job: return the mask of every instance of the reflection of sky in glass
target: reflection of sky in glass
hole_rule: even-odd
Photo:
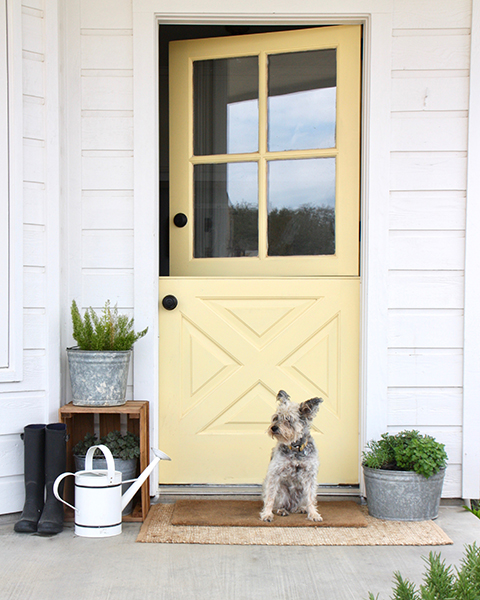
[[[309,159],[268,161],[268,212],[276,208],[287,208],[296,209],[303,205],[308,205],[316,207],[324,206],[335,207],[335,158],[318,158]]]
[[[256,152],[258,149],[258,99],[254,99],[227,104],[227,154],[237,153]]]
[[[245,163],[227,163],[227,192],[230,204],[235,205],[247,204],[256,209],[258,206],[258,186],[257,163],[249,162]]]
[[[335,147],[336,88],[332,87],[298,92],[268,97],[268,145],[270,151],[275,151]]]

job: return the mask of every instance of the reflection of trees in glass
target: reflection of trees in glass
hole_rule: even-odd
[[[273,209],[268,216],[268,230],[269,248],[268,255],[273,256],[330,255],[335,254],[335,209],[331,207],[315,207],[307,204],[295,209],[287,208]],[[258,241],[258,212],[257,208],[245,202],[229,206],[230,216],[230,228],[231,251],[230,256],[248,256],[257,255]]]
[[[331,255],[335,253],[335,211],[333,207],[317,207],[306,204],[296,209],[286,208],[276,208],[270,211],[268,217],[268,232],[269,246],[268,255],[273,256],[320,255]]]
[[[230,204],[229,208],[230,216],[230,239],[231,241],[230,256],[258,256],[258,209],[252,205],[245,202],[235,204]]]

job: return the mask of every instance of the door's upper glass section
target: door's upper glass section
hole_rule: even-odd
[[[335,255],[335,158],[313,158],[267,161],[270,153],[335,148],[336,115],[336,49],[327,49],[266,55],[267,89],[260,89],[258,56],[199,60],[193,62],[194,155],[199,157],[250,153],[255,156],[255,162],[227,162],[220,164],[198,164],[194,166],[194,258],[249,257],[258,256],[259,240],[259,189],[267,190],[267,256]],[[259,101],[266,101],[267,148],[259,148],[260,132]],[[264,159],[266,165],[261,175],[267,179],[266,185],[258,184],[258,163]]]
[[[362,26],[352,25],[313,28],[225,37],[173,41],[169,45],[170,101],[170,274],[183,276],[357,276],[359,267],[360,104]],[[187,216],[187,225],[179,229],[172,220],[179,211]]]
[[[286,53],[268,56],[268,151],[296,150],[335,147],[336,111],[336,49]]]
[[[195,61],[193,65],[194,115],[194,154],[198,156],[221,154],[248,153],[258,151],[258,58],[256,56],[222,59]]]

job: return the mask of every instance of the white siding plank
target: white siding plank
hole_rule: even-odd
[[[391,191],[452,190],[466,190],[467,160],[465,153],[433,152],[394,152],[391,156]]]
[[[120,231],[91,231],[83,232],[82,241],[82,261],[83,267],[87,269],[98,268],[128,269],[133,267],[133,231],[122,230]]]
[[[22,6],[27,7],[38,10],[43,10],[44,8],[44,0],[22,0]]]
[[[393,27],[406,29],[415,28],[433,28],[437,29],[448,28],[470,28],[471,5],[468,0],[457,0],[453,3],[438,2],[438,0],[423,0],[420,2],[417,0],[394,0]]]
[[[2,419],[0,419],[0,436],[22,433],[24,427],[30,423],[45,423],[45,394],[29,392],[24,393],[5,393],[0,394],[0,408],[2,415]]]
[[[133,39],[131,35],[81,35],[82,69],[133,69],[133,52],[132,41]]]
[[[0,436],[0,478],[18,475],[22,475],[24,466],[23,463],[23,442],[18,434],[15,435],[8,435]]]
[[[129,190],[133,189],[133,156],[90,156],[82,156],[82,186],[84,190]]]
[[[41,267],[46,265],[46,247],[45,230],[44,226],[40,226],[24,225],[24,265],[29,266],[37,266]]]
[[[23,42],[23,50],[26,51],[40,54],[44,54],[44,42],[43,19],[33,15],[24,13],[22,16]]]
[[[468,77],[425,77],[392,78],[392,111],[455,111],[468,110],[468,103],[469,81]]]
[[[104,193],[96,192],[84,192],[82,199],[82,225],[84,229],[133,229],[133,194],[127,195],[121,192],[113,192],[109,191]]]
[[[82,149],[87,150],[133,150],[133,117],[129,118],[123,117],[100,117],[84,116],[82,120]]]
[[[395,231],[390,233],[389,244],[389,268],[404,270],[460,270],[464,269],[465,249],[465,237],[463,232],[436,231],[416,232]]]
[[[84,271],[82,275],[82,296],[84,305],[102,307],[109,298],[113,306],[116,302],[119,308],[128,308],[133,307],[133,271],[110,272],[106,271],[93,271]]]
[[[39,349],[46,348],[47,342],[47,335],[46,314],[45,310],[41,309],[36,310],[28,309],[24,311],[24,349]]]
[[[31,97],[26,97],[23,106],[23,115],[24,137],[33,139],[42,140],[45,138],[44,114],[45,108],[43,100],[38,101],[34,101],[35,99]]]
[[[431,35],[427,36],[406,36],[394,37],[392,41],[392,70],[443,70],[447,69],[460,70],[469,68],[470,44],[470,37],[466,35]]]
[[[15,477],[4,478],[0,479],[0,505],[2,508],[2,513],[7,514],[21,511],[23,507],[25,497],[23,476],[13,476]]]
[[[468,120],[466,116],[450,116],[446,113],[440,115],[436,112],[434,116],[423,113],[397,113],[392,115],[392,151],[467,151],[467,132]]]
[[[42,183],[45,181],[45,159],[46,161],[45,152],[45,148],[43,143],[31,141],[27,140],[23,147],[24,157],[24,180],[29,182]]]
[[[398,230],[465,230],[466,192],[449,192],[439,191],[437,192],[392,192],[390,196],[390,229]]]
[[[28,308],[44,308],[46,305],[46,287],[45,268],[33,267],[24,267],[24,306]]]
[[[464,276],[459,272],[409,272],[395,271],[389,273],[388,279],[389,293],[389,308],[442,308],[463,309],[464,285]]]
[[[39,61],[24,59],[23,62],[23,70],[22,74],[23,80],[23,94],[36,97],[44,97],[44,63]]]
[[[103,0],[100,2],[97,0],[81,0],[80,7],[80,11],[81,19],[80,24],[82,28],[91,29],[101,28],[104,29],[127,29],[132,27],[132,0]]]
[[[396,349],[389,351],[388,370],[388,387],[461,387],[463,380],[463,353],[457,350]]]
[[[446,470],[442,494],[443,498],[462,498],[462,470],[461,465],[451,464],[453,465],[448,465]]]
[[[82,91],[82,110],[133,110],[133,77],[117,76],[98,76],[96,77],[82,77],[81,81]]]
[[[393,388],[388,390],[388,412],[389,426],[412,429],[429,426],[434,427],[446,425],[460,427],[462,423],[462,406],[463,402],[461,389],[455,388],[436,389],[422,388]]]
[[[24,224],[45,224],[45,190],[43,184],[36,185],[26,183],[23,188],[24,200]]]
[[[459,310],[390,310],[388,320],[388,340],[390,348],[463,348],[463,311]]]

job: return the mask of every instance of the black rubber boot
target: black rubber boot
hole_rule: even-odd
[[[45,454],[45,424],[30,424],[24,428],[24,432],[22,436],[24,443],[24,469],[25,491],[25,501],[23,511],[20,519],[14,526],[15,531],[21,533],[33,533],[37,531],[37,525],[44,507]]]
[[[64,509],[62,503],[56,499],[53,493],[53,485],[57,477],[66,471],[66,425],[62,423],[48,424],[45,431],[45,480],[46,496],[44,508],[37,527],[37,532],[44,534],[55,534],[60,533],[63,529]],[[59,487],[60,496],[63,492],[63,481]]]

